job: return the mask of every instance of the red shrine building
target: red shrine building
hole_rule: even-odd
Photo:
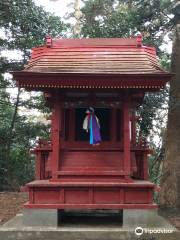
[[[33,49],[30,61],[23,71],[12,73],[19,87],[24,88],[29,91],[43,91],[46,102],[52,113],[51,122],[51,133],[49,137],[49,142],[41,139],[35,150],[36,157],[35,180],[27,184],[29,195],[29,201],[25,204],[25,208],[30,210],[45,209],[57,210],[74,209],[156,209],[157,205],[153,201],[154,184],[148,181],[148,172],[147,157],[150,152],[146,140],[142,138],[137,126],[138,118],[136,114],[138,108],[142,105],[144,96],[148,92],[158,92],[170,79],[170,74],[164,71],[158,62],[155,47],[142,46],[142,36],[125,39],[118,38],[82,39],[52,39],[47,36],[45,45]],[[93,114],[97,117],[101,139],[97,144],[90,144],[90,131],[83,130],[83,122],[89,108],[93,108]]]

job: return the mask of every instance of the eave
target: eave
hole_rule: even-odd
[[[146,73],[136,74],[130,73],[122,74],[92,73],[70,73],[52,72],[54,73],[48,72],[49,73],[38,72],[22,71],[20,72],[14,72],[12,73],[19,86],[21,87],[34,89],[35,90],[41,88],[108,88],[112,89],[117,88],[139,88],[152,89],[163,88],[173,75],[169,73],[164,72],[160,73]]]

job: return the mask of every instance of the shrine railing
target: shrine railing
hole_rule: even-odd
[[[51,168],[51,160],[52,146],[51,141],[48,141],[43,139],[39,139],[35,148],[31,150],[31,154],[32,153],[36,155],[35,172],[35,179],[38,180],[46,179],[50,179],[52,175]],[[136,144],[131,145],[131,164],[132,164],[131,168],[134,169],[131,174],[137,179],[144,179],[144,180],[148,179],[148,170],[147,157],[149,153],[151,153],[149,146],[145,138],[144,138],[140,136]],[[118,151],[123,152],[123,148],[119,149],[115,148],[117,149],[111,149],[112,153],[114,151]],[[73,151],[78,151],[75,149],[70,149]],[[89,149],[84,150],[87,152],[88,150]],[[83,152],[83,149],[80,150]]]
[[[134,175],[134,177],[138,179],[147,180],[148,178],[148,155],[151,154],[152,154],[152,150],[150,149],[149,144],[146,138],[142,136],[141,132],[136,142],[132,145],[132,149],[134,149],[136,157],[137,171]]]
[[[47,179],[51,177],[51,168],[50,163],[52,148],[51,141],[48,141],[43,139],[39,139],[35,148],[31,149],[31,153],[36,155],[35,164],[35,178],[36,180]]]

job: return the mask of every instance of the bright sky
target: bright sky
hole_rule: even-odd
[[[68,12],[69,12],[70,5],[68,8],[68,5],[72,3],[73,5],[73,0],[35,0],[33,1],[37,4],[36,5],[40,6],[40,5],[44,7],[45,9],[46,10],[50,12],[55,13],[55,15],[58,15],[62,17]]]

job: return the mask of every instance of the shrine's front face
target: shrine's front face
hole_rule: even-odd
[[[36,155],[36,167],[35,180],[27,185],[29,189],[29,202],[25,204],[25,208],[74,209],[93,209],[158,208],[153,202],[153,196],[154,184],[148,181],[147,155],[151,152],[142,136],[137,123],[139,119],[137,115],[137,108],[142,105],[143,99],[146,92],[156,92],[162,89],[171,76],[161,69],[156,58],[156,53],[154,48],[143,46],[141,36],[129,39],[67,39],[53,40],[48,37],[46,45],[33,50],[31,59],[25,70],[13,74],[20,87],[30,90],[42,91],[52,113],[51,122],[51,133],[48,141],[40,139],[38,145],[34,151]]]
[[[138,144],[136,133],[136,124],[135,113],[138,103],[142,101],[143,94],[139,92],[139,98],[137,98],[138,91],[133,91],[122,90],[116,91],[108,90],[80,91],[76,90],[72,91],[68,90],[60,91],[60,90],[53,93],[46,93],[47,101],[52,107],[52,137],[56,139],[57,132],[54,128],[59,129],[60,133],[56,143],[57,147],[56,151],[59,152],[58,163],[58,168],[57,170],[60,174],[55,177],[58,178],[67,178],[67,176],[62,176],[62,171],[83,172],[84,174],[88,173],[90,179],[90,174],[101,173],[101,178],[103,173],[114,172],[118,172],[119,177],[122,178],[126,175],[133,176],[137,175],[137,165],[135,160],[137,153],[136,148]],[[125,173],[124,154],[124,140],[128,148],[131,148],[130,155],[130,168],[125,171],[131,171],[127,174]],[[94,117],[94,121],[90,127],[91,116]],[[89,109],[93,109],[93,113],[89,113]],[[46,161],[46,166],[51,165]],[[50,157],[47,157],[48,161],[51,161]],[[49,173],[48,177],[52,176],[50,171]],[[144,151],[148,151],[146,147]],[[98,134],[98,140],[96,141],[97,136]]]
[[[64,121],[63,132],[64,132],[63,139],[64,144],[71,148],[82,148],[91,149],[94,145],[90,143],[90,135],[89,126],[83,128],[83,122],[85,125],[86,118],[89,114],[88,108],[92,107],[94,111],[93,115],[97,117],[101,139],[100,144],[96,145],[100,150],[107,146],[111,147],[122,144],[122,109],[123,105],[122,94],[121,95],[115,92],[102,92],[95,91],[90,93],[85,91],[83,92],[73,91],[75,92],[68,92],[66,95],[66,100],[63,101],[63,105],[64,111],[63,110],[64,118],[63,116]]]

